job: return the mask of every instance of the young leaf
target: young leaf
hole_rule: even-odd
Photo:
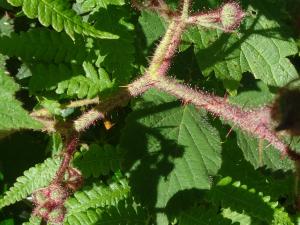
[[[221,161],[221,141],[218,132],[208,122],[207,115],[191,106],[182,106],[171,96],[153,90],[146,93],[134,106],[134,110],[127,119],[125,128],[122,133],[121,144],[121,148],[126,149],[127,153],[124,162],[129,170],[132,191],[142,200],[153,206],[164,207],[172,196],[179,191],[193,188],[206,189],[210,189],[210,175],[214,175],[220,167]]]
[[[19,90],[19,86],[14,82],[12,78],[5,74],[1,68],[0,70],[0,130],[6,130],[4,131],[12,130],[16,130],[24,128],[31,129],[39,129],[42,127],[40,123],[31,118],[27,112],[21,107],[21,103],[17,100],[14,97],[15,92]]]
[[[82,34],[87,35],[98,38],[109,39],[114,39],[119,37],[113,34],[95,29],[94,27],[83,21],[80,16],[76,15],[75,11],[71,10],[68,1],[52,0],[8,0],[8,2],[14,6],[22,6],[23,12],[30,18],[38,18],[41,24],[47,27],[50,25],[57,31],[59,32],[63,30],[74,40],[74,33]]]
[[[51,180],[54,176],[57,169],[60,161],[56,159],[56,160],[50,158],[46,160],[41,164],[37,164],[37,165],[24,172],[24,176],[19,177],[11,188],[3,194],[5,195],[0,198],[0,208],[7,206],[23,199],[33,192],[33,191],[37,189],[48,185]]]

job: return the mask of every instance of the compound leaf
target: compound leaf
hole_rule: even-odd
[[[17,179],[13,186],[7,191],[5,193],[0,199],[0,208],[7,206],[23,199],[33,192],[33,191],[37,189],[48,185],[53,178],[58,168],[60,160],[55,160],[50,158],[46,160],[42,163],[35,166],[24,172],[23,176],[17,178]]]
[[[7,36],[0,37],[0,52],[6,55],[19,57],[23,60],[27,62],[37,61],[40,62],[52,62],[56,63],[67,62],[82,62],[87,56],[88,52],[85,48],[85,44],[82,38],[76,38],[76,41],[74,42],[64,33],[59,33],[46,28],[37,28],[24,32],[16,33],[12,33],[9,37]]]
[[[149,219],[147,213],[143,208],[139,206],[133,207],[132,203],[127,204],[123,201],[116,206],[112,206],[107,208],[101,208],[89,209],[85,211],[74,214],[67,216],[66,220],[65,225],[84,225],[88,224],[109,225],[145,225],[149,224]]]
[[[120,200],[125,199],[129,195],[130,189],[127,183],[123,179],[117,183],[112,183],[108,186],[98,183],[99,184],[94,184],[90,187],[87,187],[84,189],[75,193],[73,197],[68,199],[65,205],[68,210],[68,215],[74,215],[80,212],[84,212],[90,208],[97,208],[106,206],[110,206],[117,205]]]
[[[81,153],[73,160],[73,164],[80,169],[84,177],[91,177],[89,176],[98,177],[101,175],[107,175],[111,171],[116,172],[121,166],[122,156],[119,150],[110,145],[99,146],[93,143],[88,149],[83,149]]]
[[[82,20],[80,16],[76,15],[75,11],[71,10],[69,6],[68,1],[52,0],[8,0],[8,2],[14,6],[22,6],[23,11],[27,17],[32,18],[38,18],[38,19],[42,25],[47,27],[50,25],[57,31],[59,32],[63,30],[74,40],[74,33],[82,34],[87,35],[94,37],[106,39],[112,39],[117,38],[117,36],[107,32],[101,31],[96,29],[92,26]]]

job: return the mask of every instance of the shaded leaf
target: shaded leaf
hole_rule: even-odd
[[[19,86],[14,82],[12,78],[7,75],[0,68],[0,130],[17,130],[22,128],[33,129],[39,129],[42,127],[41,124],[29,116],[28,112],[23,109],[20,102],[14,98],[14,95],[17,90],[19,90]]]
[[[210,189],[210,175],[214,175],[220,167],[221,162],[220,153],[221,148],[219,134],[208,122],[207,115],[191,106],[180,106],[173,97],[156,91],[148,91],[134,106],[135,111],[131,113],[127,119],[125,128],[123,131],[121,141],[121,147],[127,150],[127,156],[124,161],[129,170],[132,189],[141,199],[151,205],[159,207],[164,207],[172,196],[178,191],[193,188],[206,189]]]
[[[87,149],[83,149],[81,153],[73,160],[73,164],[80,169],[84,177],[91,177],[89,176],[98,177],[101,175],[107,175],[111,171],[117,171],[120,167],[121,162],[123,158],[119,150],[110,145],[101,146],[93,144]]]

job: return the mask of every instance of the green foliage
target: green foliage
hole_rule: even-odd
[[[67,1],[51,0],[8,0],[8,2],[14,6],[22,6],[22,9],[26,16],[30,18],[38,18],[39,22],[44,26],[48,27],[50,24],[56,31],[60,32],[63,30],[74,40],[74,33],[82,34],[100,38],[109,38],[107,39],[117,38],[117,36],[103,31],[98,30],[91,26],[85,22],[73,11],[70,8]]]
[[[66,206],[68,210],[68,215],[75,215],[80,212],[84,212],[90,208],[97,208],[107,206],[116,206],[120,200],[124,199],[128,196],[130,189],[126,181],[121,181],[118,183],[112,183],[108,186],[99,183],[95,184],[91,187],[87,187],[83,190],[75,193],[73,197],[66,202]]]
[[[93,123],[79,135],[79,143],[70,165],[79,170],[82,175],[73,175],[84,179],[83,185],[70,194],[64,205],[67,209],[64,225],[75,225],[110,224],[115,225],[228,225],[232,224],[251,225],[291,225],[299,223],[299,215],[295,211],[295,188],[294,161],[282,156],[274,147],[239,129],[234,120],[225,122],[202,110],[156,89],[151,89],[129,102],[127,96],[114,95],[125,92],[125,87],[144,72],[169,24],[168,17],[174,15],[164,6],[162,17],[157,8],[162,1],[136,1],[152,7],[138,12],[127,0],[1,0],[0,7],[0,146],[5,146],[7,140],[22,145],[11,133],[18,131],[20,136],[32,135],[39,141],[30,144],[46,151],[40,153],[40,158],[52,157],[24,172],[23,176],[16,178],[9,172],[18,170],[15,164],[7,165],[5,151],[9,151],[12,145],[0,150],[0,224],[20,224],[35,225],[43,223],[40,218],[30,214],[32,210],[30,197],[35,190],[47,186],[56,176],[68,136],[72,131],[73,122],[81,115],[86,116],[95,103],[92,99],[104,103],[112,97],[110,104],[96,108],[104,113],[104,121]],[[288,82],[298,77],[300,40],[298,33],[299,11],[299,0],[240,0],[240,4],[246,14],[238,30],[228,33],[218,30],[189,25],[183,35],[178,51],[172,60],[169,72],[179,83],[183,82],[191,85],[195,90],[200,89],[224,97],[224,101],[248,110],[257,107],[269,107]],[[190,13],[200,12],[220,6],[223,0],[194,0]],[[57,132],[41,135],[36,133],[43,129],[40,123],[33,119],[32,111],[39,112],[41,121],[56,123]],[[35,156],[22,157],[14,154],[13,159],[16,163],[32,165],[36,164]],[[297,148],[297,141],[282,132],[279,137]],[[165,0],[169,7],[174,9],[181,4],[176,0]],[[121,107],[111,110],[122,98],[126,99]],[[61,182],[63,188],[73,183]],[[101,118],[95,109],[94,117]],[[162,61],[168,65],[169,57]],[[211,102],[212,107],[220,102]],[[24,152],[29,147],[24,145]],[[272,123],[271,129],[277,125]],[[234,129],[229,133],[230,126]]]
[[[0,37],[0,52],[5,55],[12,56],[20,57],[23,61],[30,62],[34,61],[50,63],[51,62],[57,63],[66,62],[81,62],[87,57],[88,53],[84,43],[83,39],[78,37],[74,43],[70,37],[69,37],[64,33],[59,33],[49,29],[45,28],[37,28],[24,32],[16,33],[12,33],[9,37],[7,36]],[[37,46],[33,49],[32,46]]]
[[[192,225],[196,224],[203,225],[229,225],[233,223],[230,220],[225,218],[221,215],[217,215],[217,210],[215,209],[207,209],[203,207],[195,207],[183,212],[182,212],[179,218],[179,225]],[[247,224],[242,223],[245,225]]]
[[[99,146],[99,145],[92,144],[88,149],[83,148],[81,152],[74,158],[73,163],[77,168],[79,168],[83,175],[87,178],[92,176],[94,177],[98,177],[101,175],[107,175],[111,171],[115,172],[120,169],[122,160],[123,158],[121,152],[117,149],[110,145]]]
[[[33,129],[37,129],[41,128],[41,124],[32,119],[28,114],[21,106],[21,102],[17,101],[14,96],[15,92],[19,90],[19,85],[15,83],[13,79],[2,70],[0,68],[0,130],[8,131],[9,130],[14,130],[24,128]]]
[[[256,168],[263,166],[265,166],[270,169],[276,170],[280,170],[281,169],[285,171],[294,169],[294,165],[293,163],[288,157],[282,158],[282,156],[274,147],[268,146],[268,142],[262,141],[261,148],[263,148],[259,150],[260,143],[259,142],[256,138],[250,137],[246,135],[243,132],[239,131],[237,133],[237,142],[239,146],[242,150],[244,154],[245,159],[247,160]],[[259,152],[259,151],[261,151],[261,156]]]
[[[256,79],[260,79],[269,85],[278,86],[282,86],[286,84],[297,77],[297,73],[294,67],[286,57],[297,53],[297,48],[295,43],[292,38],[286,39],[287,32],[282,30],[278,22],[267,16],[274,9],[267,6],[271,1],[245,1],[247,15],[239,31],[232,34],[227,34],[217,30],[206,30],[193,28],[188,31],[184,40],[195,43],[195,52],[199,66],[206,76],[213,72],[219,79],[224,80],[227,88],[234,89],[238,86],[231,81],[240,81],[242,77],[242,73],[248,71],[252,73]],[[209,55],[212,57],[204,57]]]
[[[286,171],[294,168],[293,162],[287,157],[282,158],[279,152],[263,140],[259,140],[244,133],[240,129],[235,129],[237,136],[237,143],[240,148],[243,152],[245,159],[249,161],[253,165],[255,169],[259,167],[265,166],[270,169],[277,170],[281,169]],[[241,106],[245,108],[249,108],[253,107],[264,106],[271,103],[274,98],[274,94],[272,94],[268,86],[261,81],[250,84],[251,80],[247,79],[245,83],[245,88],[249,88],[249,89],[235,96],[230,97],[229,100],[233,103]]]
[[[10,19],[8,15],[4,15],[0,20],[0,36],[10,36],[10,35],[13,31],[13,22],[14,22],[11,18]]]
[[[84,212],[78,213],[67,217],[65,225],[75,225],[94,224],[105,225],[103,224],[114,225],[138,225],[142,224],[144,225],[148,224],[148,217],[145,210],[142,207],[138,206],[135,207],[131,206],[125,202],[120,202],[117,207],[103,208],[90,209]]]
[[[221,159],[220,151],[221,149],[219,136],[217,130],[210,125],[206,114],[201,111],[197,111],[193,106],[180,106],[173,97],[156,91],[148,91],[143,98],[135,103],[134,110],[127,119],[125,128],[122,133],[121,148],[128,150],[125,159],[125,164],[131,174],[130,180],[133,190],[138,196],[151,205],[159,207],[164,207],[172,196],[178,191],[192,188],[209,189],[211,184],[210,176],[215,174],[220,167]],[[144,195],[145,191],[149,194]]]
[[[40,225],[41,221],[41,219],[35,216],[31,216],[28,222],[23,223],[22,225]]]
[[[229,34],[219,30],[199,28],[191,28],[184,34],[182,49],[186,49],[192,42],[194,45],[194,49],[198,64],[203,74],[207,76],[214,72],[217,78],[224,81],[224,86],[230,90],[234,90],[238,87],[238,83],[242,78],[243,72],[250,72],[258,79],[260,79],[269,85],[278,86],[282,86],[286,84],[297,77],[297,73],[294,67],[286,57],[294,55],[298,52],[296,44],[292,37],[287,40],[288,31],[280,29],[280,24],[271,17],[267,17],[275,9],[268,7],[271,1],[251,1],[251,2],[244,0],[245,4],[247,15],[239,31]],[[140,22],[146,37],[147,45],[151,44],[163,34],[165,29],[164,21],[153,13],[143,12]],[[273,7],[283,7],[278,4]],[[266,15],[260,14],[265,12]],[[150,23],[145,21],[151,21]]]
[[[139,18],[139,23],[141,24],[143,31],[145,35],[147,47],[152,45],[154,41],[158,40],[163,34],[166,29],[167,24],[166,23],[163,18],[161,18],[158,14],[154,12],[142,11],[141,15]]]
[[[101,1],[95,0],[77,0],[76,7],[80,13],[92,12],[96,11],[101,7],[106,8],[110,5],[124,5],[125,3],[125,1],[123,0],[99,0]]]
[[[232,212],[234,211],[240,213],[245,214],[251,217],[251,224],[260,224],[263,222],[276,225],[283,224],[293,224],[291,220],[288,215],[282,208],[278,207],[278,202],[274,202],[270,201],[270,196],[264,196],[262,192],[256,192],[256,190],[245,185],[241,184],[241,182],[237,181],[232,182],[232,180],[229,176],[220,180],[217,185],[213,188],[209,194],[209,198],[216,204],[220,204],[222,208],[230,208],[231,213],[225,211],[226,218],[236,220],[237,214]]]
[[[50,159],[45,160],[42,164],[38,164],[34,167],[33,167],[28,170],[24,171],[24,175],[18,178],[12,187],[7,191],[5,193],[0,199],[0,208],[10,205],[25,198],[29,195],[35,190],[48,185],[55,174],[55,173],[58,168],[60,160],[54,160],[50,158]]]
[[[85,97],[90,98],[95,97],[99,93],[103,92],[105,90],[112,88],[114,84],[110,79],[109,75],[107,73],[103,68],[98,68],[98,72],[91,63],[84,63],[85,76],[78,74],[67,80],[58,83],[56,93],[60,94],[65,93],[69,96],[78,96],[78,98],[83,98]],[[78,71],[73,67],[74,74]],[[62,76],[57,76],[60,78]]]
[[[135,35],[134,30],[134,26],[131,22],[131,17],[129,9],[125,7],[110,6],[105,11],[102,7],[92,18],[95,22],[95,27],[117,34],[120,38],[116,40],[96,40],[94,44],[95,52],[97,56],[97,63],[99,63],[101,67],[105,68],[106,71],[110,73],[110,76],[115,83],[115,87],[119,87],[121,85],[127,84],[132,77],[133,64],[135,60],[134,58],[135,50],[134,41]]]

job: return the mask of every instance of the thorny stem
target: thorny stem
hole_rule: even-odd
[[[73,108],[81,107],[95,104],[99,104],[99,97],[96,97],[92,99],[87,99],[72,101],[70,103],[61,105],[61,107],[62,109]],[[36,117],[52,117],[51,112],[45,108],[43,108],[32,112],[31,115],[31,116]]]
[[[182,11],[181,18],[183,21],[187,20],[189,16],[189,12],[190,0],[182,0]]]
[[[207,27],[213,27],[214,23],[218,23],[222,22],[223,30],[230,31],[239,24],[244,14],[236,3],[228,3],[223,11],[221,9],[205,13],[189,16],[189,10],[190,0],[182,0],[182,8],[181,15],[174,14],[166,32],[155,51],[149,66],[144,75],[127,86],[122,88],[116,93],[107,99],[102,101],[90,110],[82,114],[79,118],[74,121],[73,126],[74,134],[68,139],[64,153],[62,162],[53,182],[62,182],[65,173],[69,166],[72,156],[76,149],[79,134],[87,129],[97,121],[103,119],[106,113],[117,107],[122,106],[128,102],[131,98],[139,96],[150,88],[156,88],[172,95],[186,103],[191,103],[197,107],[202,108],[230,123],[244,131],[258,138],[266,140],[283,154],[287,153],[291,158],[292,153],[286,144],[281,141],[271,127],[270,110],[268,107],[258,108],[250,110],[246,110],[230,103],[224,98],[213,95],[200,90],[195,90],[177,82],[178,81],[166,77],[166,75],[171,63],[171,59],[173,58],[180,43],[181,36],[187,25],[196,24],[198,21],[200,26],[204,24]],[[229,14],[229,20],[222,18],[215,18]],[[164,0],[159,0],[160,5],[165,6]],[[229,9],[235,9],[233,13],[225,11]]]
[[[138,96],[143,93],[147,90],[153,85],[153,81],[147,76],[143,76],[130,84],[126,87],[122,88],[121,90],[92,109],[87,112],[83,114],[77,119],[74,122],[74,128],[77,132],[81,132],[85,130],[95,123],[96,121],[104,118],[106,113],[110,111],[116,107],[124,105],[129,100],[133,97]]]
[[[266,140],[269,142],[283,154],[287,154],[287,146],[277,137],[276,133],[272,130],[270,116],[270,110],[268,107],[253,109],[248,111],[238,106],[232,105],[225,99],[221,97],[206,93],[200,90],[194,90],[182,84],[179,84],[176,80],[165,78],[160,78],[160,82],[155,82],[154,87],[173,95],[179,99],[181,99],[186,103],[190,103],[194,105],[204,109],[228,122],[232,123],[248,133],[259,138]]]
[[[176,21],[174,18],[173,20],[168,27],[168,28],[165,35],[162,39],[155,52],[149,67],[145,73],[154,78],[165,75],[169,67],[171,62],[171,58],[173,57],[180,42],[180,37],[185,27],[185,23]]]
[[[68,140],[67,138],[65,149],[63,153],[63,159],[58,170],[54,179],[52,182],[52,184],[59,184],[63,182],[64,177],[65,173],[68,168],[70,164],[70,162],[78,144],[79,137],[78,134],[72,134]]]

